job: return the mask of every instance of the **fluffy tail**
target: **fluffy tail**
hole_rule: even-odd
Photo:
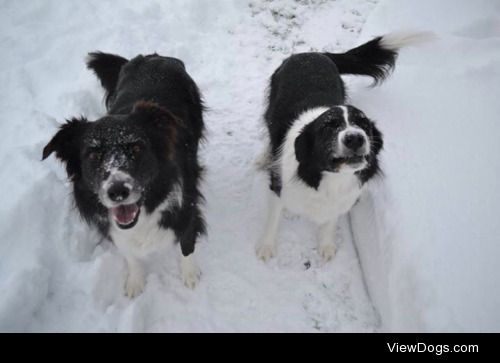
[[[129,61],[121,56],[99,52],[91,52],[86,59],[87,68],[92,70],[100,80],[101,84],[106,91],[105,98],[106,105],[108,105],[109,100],[116,88],[120,71],[123,65]]]
[[[404,33],[392,33],[378,37],[347,52],[341,54],[329,53],[325,53],[336,65],[341,74],[365,75],[374,78],[374,84],[380,84],[391,72],[394,68],[399,49],[405,47],[423,43],[433,39],[434,37],[433,33],[425,32],[408,32]]]

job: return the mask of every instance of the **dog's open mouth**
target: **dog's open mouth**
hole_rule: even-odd
[[[137,203],[117,206],[110,209],[111,214],[117,225],[122,229],[128,229],[133,227],[137,222],[139,217],[140,211],[139,205]]]

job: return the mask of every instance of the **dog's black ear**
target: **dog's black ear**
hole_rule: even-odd
[[[156,103],[149,101],[140,101],[134,104],[133,113],[139,117],[144,122],[152,123],[156,127],[162,130],[168,130],[172,128],[172,126],[177,127],[177,126],[182,127],[184,122],[165,108],[160,106]]]
[[[301,132],[299,136],[295,140],[294,146],[295,148],[295,152],[296,158],[299,163],[307,162],[307,161],[311,156],[313,152],[314,143],[314,139],[311,130],[306,126]]]
[[[117,55],[98,52],[93,52],[88,54],[88,56],[86,60],[87,68],[93,70],[96,75],[99,79],[106,92],[105,99],[106,101],[106,105],[108,105],[110,98],[116,90],[116,86],[118,82],[121,69],[129,60]]]
[[[144,126],[151,141],[159,151],[159,153],[165,155],[169,160],[173,160],[176,154],[175,151],[178,140],[178,130],[185,127],[183,121],[165,108],[153,102],[147,101],[139,101],[134,106],[132,114],[137,118],[140,124]]]
[[[379,129],[375,126],[373,122],[372,123],[372,132],[371,149],[373,154],[376,155],[380,152],[383,147],[383,136]]]
[[[73,118],[61,126],[59,130],[54,136],[48,144],[44,147],[43,151],[42,160],[44,160],[54,152],[55,152],[57,158],[66,163],[67,172],[70,179],[78,171],[79,165],[79,147],[81,136],[88,126],[88,121],[83,118],[78,119]]]

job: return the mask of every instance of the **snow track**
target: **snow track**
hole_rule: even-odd
[[[6,138],[0,145],[1,181],[5,197],[0,209],[0,331],[376,331],[379,325],[377,316],[366,294],[358,262],[347,223],[341,223],[339,252],[333,262],[322,266],[315,247],[315,228],[296,216],[286,215],[281,225],[278,257],[266,265],[254,256],[254,244],[263,223],[265,176],[255,171],[254,161],[263,147],[261,121],[268,78],[281,61],[292,52],[315,50],[343,51],[354,45],[365,20],[377,1],[243,1],[205,0],[157,2],[122,1],[118,3],[45,0],[30,2],[30,6],[10,1],[0,2],[0,45],[3,50],[0,95],[1,129]],[[94,76],[85,69],[83,60],[87,52],[95,50],[113,52],[129,57],[142,53],[156,52],[181,58],[200,87],[209,110],[206,115],[207,141],[200,152],[207,169],[203,189],[207,202],[205,207],[209,235],[197,247],[197,256],[204,275],[195,291],[186,290],[180,279],[177,245],[149,261],[150,272],[144,293],[132,301],[123,296],[124,262],[113,246],[88,229],[75,211],[62,166],[52,158],[40,163],[41,149],[65,117],[82,114],[93,120],[104,113],[103,92]]]

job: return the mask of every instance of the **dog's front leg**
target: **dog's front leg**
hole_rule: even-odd
[[[133,298],[139,295],[143,292],[145,284],[145,276],[143,268],[140,261],[136,258],[131,256],[126,256],[127,265],[128,269],[128,274],[125,286],[125,293],[128,298]]]
[[[185,286],[193,290],[197,285],[200,279],[201,271],[194,257],[194,252],[186,256],[183,255],[181,259],[181,267],[182,279]]]
[[[336,252],[336,248],[335,244],[338,220],[338,217],[334,217],[332,220],[324,224],[319,227],[318,246],[318,250],[323,262],[327,262],[334,257]]]
[[[262,234],[256,246],[256,253],[258,258],[264,261],[268,260],[274,256],[276,247],[276,238],[281,214],[283,207],[279,196],[278,196],[272,191],[268,189],[268,211],[266,223]]]
[[[130,298],[133,298],[141,294],[144,289],[145,283],[145,274],[140,260],[136,256],[133,251],[132,242],[126,239],[116,238],[114,242],[119,251],[124,257],[126,261],[127,265],[127,275],[125,285],[125,295]]]
[[[192,212],[189,221],[182,232],[183,233],[177,234],[180,243],[182,256],[181,259],[181,271],[183,283],[189,288],[194,289],[200,280],[201,271],[196,262],[194,255],[195,245],[198,237],[204,233],[204,224],[200,213],[196,207]]]

